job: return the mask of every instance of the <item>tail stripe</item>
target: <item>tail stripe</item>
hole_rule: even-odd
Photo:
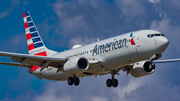
[[[29,29],[27,28],[26,30],[25,28],[26,34],[30,33]]]
[[[34,26],[35,25],[31,22],[29,22],[28,25],[30,27]]]
[[[30,28],[29,27],[30,32],[32,32],[36,31],[36,28],[34,27]]]
[[[33,41],[31,40],[27,40],[27,44],[29,45],[33,43]]]
[[[42,40],[38,37],[31,40],[33,40],[33,44],[34,43]]]
[[[29,28],[27,21],[25,24],[24,22],[25,28],[25,29]]]
[[[34,44],[34,47],[37,48],[43,46],[42,42]]]
[[[28,44],[28,49],[29,51],[33,49],[34,49],[34,44],[33,43],[29,45]]]
[[[32,38],[39,36],[37,32],[33,33],[31,33]]]
[[[27,41],[28,40],[32,38],[32,35],[30,33],[26,34]]]
[[[27,21],[27,22],[32,21],[30,17],[26,17]]]
[[[26,16],[25,12],[24,14],[23,12],[23,18],[27,17]]]

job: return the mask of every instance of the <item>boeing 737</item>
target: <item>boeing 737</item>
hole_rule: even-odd
[[[60,52],[53,51],[48,49],[45,45],[28,11],[23,14],[24,22],[28,48],[29,54],[21,54],[17,53],[5,52],[0,51],[1,56],[11,57],[12,62],[0,62],[0,64],[14,66],[18,66],[19,68],[23,67],[28,68],[29,73],[34,75],[40,79],[45,79],[59,81],[67,81],[69,85],[73,85],[78,86],[80,82],[79,78],[86,76],[100,76],[104,75],[111,74],[111,79],[107,79],[106,83],[107,87],[112,87],[110,86],[117,87],[118,85],[118,80],[114,78],[117,73],[118,75],[120,70],[127,72],[127,75],[130,74],[134,77],[140,77],[149,75],[153,73],[155,69],[155,63],[162,63],[180,61],[180,59],[158,60],[169,45],[169,42],[165,35],[158,31],[154,30],[141,30],[127,33],[96,42],[87,45],[81,46],[83,45],[75,45],[70,49],[66,51]]]

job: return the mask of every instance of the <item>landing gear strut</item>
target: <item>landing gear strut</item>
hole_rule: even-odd
[[[118,74],[117,71],[113,70],[111,73],[112,77],[112,79],[107,79],[106,83],[107,87],[112,87],[110,86],[117,87],[118,85],[118,80],[114,78],[115,74]]]
[[[79,78],[74,75],[73,77],[69,77],[68,79],[68,83],[70,86],[74,84],[76,86],[78,86],[80,82]]]

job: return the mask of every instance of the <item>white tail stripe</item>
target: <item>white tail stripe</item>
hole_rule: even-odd
[[[27,40],[27,44],[29,45],[33,43],[32,39],[28,39],[30,40]]]
[[[29,28],[25,29],[26,34],[29,34],[30,32]]]
[[[24,23],[28,22],[27,21],[26,17],[25,19],[24,17]]]

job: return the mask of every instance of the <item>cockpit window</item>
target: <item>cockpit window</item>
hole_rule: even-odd
[[[161,36],[161,34],[154,34],[154,36]]]
[[[158,36],[166,36],[163,34],[148,34],[147,37],[150,38]]]
[[[154,37],[154,34],[151,34],[151,37]]]

